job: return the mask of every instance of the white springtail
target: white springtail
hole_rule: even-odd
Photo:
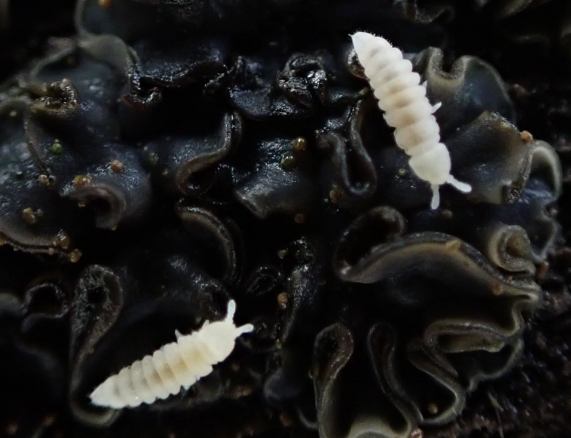
[[[235,301],[231,300],[228,304],[226,318],[211,323],[206,321],[200,329],[188,335],[182,335],[176,331],[177,341],[165,345],[161,348],[124,368],[117,374],[110,376],[91,393],[90,397],[92,404],[118,409],[126,407],[136,407],[143,403],[151,404],[157,399],[164,399],[179,392],[182,388],[186,389],[203,377],[212,372],[212,366],[225,360],[233,351],[236,339],[242,334],[251,332],[254,328],[251,323],[236,328],[233,319],[236,309]]]
[[[357,32],[351,36],[355,51],[378,101],[379,108],[385,112],[384,117],[388,125],[395,128],[394,136],[397,144],[410,158],[409,165],[419,178],[431,184],[432,192],[431,208],[436,209],[440,203],[439,186],[448,183],[461,192],[467,193],[471,191],[471,185],[459,181],[450,174],[451,162],[449,151],[444,144],[440,142],[440,128],[433,114],[442,104],[431,105],[426,95],[426,86],[421,84],[420,74],[412,71],[412,63],[403,57],[402,52],[383,38],[364,32]]]

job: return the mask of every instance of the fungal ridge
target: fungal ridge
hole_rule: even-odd
[[[440,203],[439,187],[444,184],[449,184],[465,194],[471,191],[471,186],[456,179],[451,173],[451,161],[449,151],[440,140],[440,128],[434,114],[442,104],[431,105],[426,95],[426,83],[422,84],[420,75],[412,70],[412,63],[406,59],[398,48],[394,47],[385,39],[366,32],[357,32],[351,36],[355,51],[369,81],[379,107],[385,113],[384,118],[388,125],[395,128],[394,135],[397,144],[410,158],[408,163],[418,177],[430,183],[432,192],[431,209],[437,209]]]
[[[182,388],[186,389],[203,377],[211,373],[214,365],[226,359],[234,349],[236,338],[246,333],[252,332],[254,327],[251,323],[236,327],[233,320],[236,310],[235,300],[230,300],[227,307],[227,313],[224,319],[213,322],[205,321],[200,329],[188,335],[183,335],[176,331],[177,341],[165,345],[153,353],[120,370],[120,372],[109,377],[90,394],[91,402],[95,405],[117,409],[128,407],[136,407],[143,403],[151,404],[158,399],[164,399],[179,392]]]

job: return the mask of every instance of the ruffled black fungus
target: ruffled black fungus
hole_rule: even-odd
[[[569,87],[564,77],[548,84],[538,60],[569,50],[567,14],[552,29],[530,26],[531,16],[550,17],[561,3],[556,0],[324,1],[78,0],[75,17],[77,36],[51,42],[45,57],[0,85],[0,244],[0,345],[3,375],[10,380],[1,400],[0,435],[22,426],[55,433],[60,425],[83,436],[153,436],[184,433],[196,436],[415,437],[447,430],[491,381],[508,375],[527,353],[524,341],[531,317],[540,318],[547,261],[561,237],[556,205],[563,185],[568,183]],[[430,101],[443,103],[436,116],[451,156],[454,175],[473,186],[466,196],[443,186],[441,208],[429,209],[430,187],[415,176],[382,116],[346,35],[357,30],[375,32],[401,47],[426,82]],[[236,300],[238,323],[253,322],[256,331],[240,338],[232,355],[205,378],[177,396],[132,410],[119,411],[91,406],[88,395],[106,377],[174,339],[174,330],[187,333],[223,316],[229,298]],[[7,34],[16,18],[0,0],[0,36]],[[23,410],[31,390],[37,395],[29,415]],[[522,80],[528,71],[544,83]],[[566,315],[557,315],[557,324],[568,327]]]
[[[42,424],[54,413],[65,409],[65,390],[67,379],[67,364],[65,360],[69,308],[70,304],[69,285],[58,270],[47,271],[38,260],[24,254],[14,254],[6,247],[0,251],[1,274],[0,301],[0,353],[2,357],[0,367],[5,379],[0,397],[0,408],[2,412],[2,420],[18,424],[23,418],[24,412],[26,421],[21,425],[21,433],[28,434],[42,428]],[[22,397],[23,394],[33,394],[33,397]]]

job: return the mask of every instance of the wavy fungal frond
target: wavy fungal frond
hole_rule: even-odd
[[[206,321],[200,329],[188,335],[182,335],[176,331],[177,341],[165,345],[152,354],[134,362],[108,378],[90,394],[91,402],[96,405],[118,409],[126,407],[136,407],[143,403],[151,404],[158,399],[164,399],[179,392],[183,388],[187,389],[200,379],[211,373],[214,365],[223,361],[230,355],[234,348],[236,339],[243,334],[252,332],[254,328],[250,323],[236,328],[233,319],[236,309],[235,301],[231,300],[228,304],[226,317],[222,320],[213,322]]]
[[[385,112],[384,118],[389,126],[395,128],[394,135],[396,143],[410,157],[409,165],[418,177],[431,185],[432,193],[431,209],[437,209],[440,203],[439,187],[444,184],[449,184],[465,194],[471,191],[471,186],[454,178],[451,174],[451,161],[449,152],[445,145],[440,142],[440,128],[434,114],[442,104],[431,105],[426,95],[426,86],[422,84],[420,75],[412,70],[412,63],[403,57],[402,52],[383,38],[364,32],[357,32],[351,36],[355,51],[376,98],[380,109]]]

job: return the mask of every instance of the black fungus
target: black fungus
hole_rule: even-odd
[[[550,302],[548,262],[562,237],[557,201],[569,180],[569,82],[562,76],[550,82],[543,72],[560,60],[569,61],[569,10],[556,0],[413,0],[304,2],[297,0],[78,0],[75,16],[76,34],[48,42],[43,58],[24,64],[16,47],[5,52],[15,66],[1,67],[0,126],[0,368],[9,385],[0,393],[0,435],[28,429],[86,436],[226,436],[417,437],[455,426],[490,381],[510,378],[528,352],[523,340],[542,316],[542,299]],[[404,51],[426,83],[429,100],[443,104],[435,115],[451,156],[454,175],[473,186],[468,195],[443,187],[441,208],[430,210],[430,187],[413,173],[380,112],[347,36],[358,29],[382,35]],[[253,322],[255,331],[240,338],[233,354],[206,377],[177,396],[122,412],[91,406],[88,395],[103,379],[174,339],[175,330],[187,333],[223,316],[229,298],[236,300],[238,323]],[[0,0],[0,38],[21,26],[20,10],[13,1]],[[45,27],[22,35],[43,35]],[[35,393],[32,409],[25,402]]]

